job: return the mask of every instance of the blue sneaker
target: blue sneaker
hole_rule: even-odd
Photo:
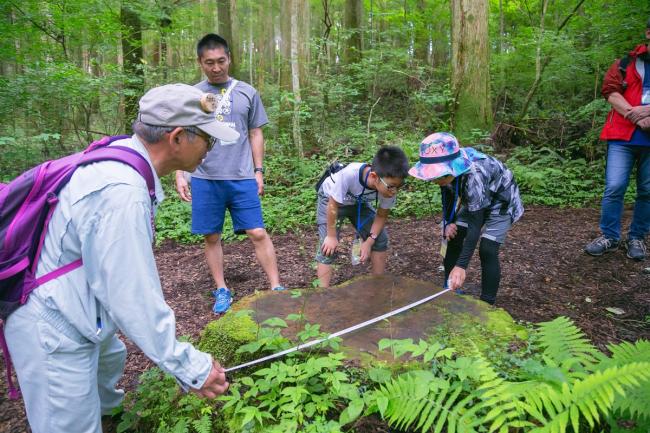
[[[232,296],[230,290],[224,287],[216,289],[211,293],[216,299],[215,303],[212,310],[216,314],[225,313],[229,308],[232,302]]]
[[[273,287],[272,290],[275,291],[285,291],[286,289],[285,287],[280,285],[280,286]]]

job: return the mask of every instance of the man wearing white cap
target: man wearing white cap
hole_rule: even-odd
[[[176,378],[180,386],[201,396],[212,398],[226,391],[228,385],[223,368],[208,355],[177,339],[174,313],[164,300],[151,246],[153,241],[153,209],[164,197],[159,178],[176,170],[192,171],[202,161],[215,139],[234,140],[239,134],[213,118],[214,98],[189,85],[175,84],[152,89],[141,98],[138,119],[133,123],[134,136],[111,143],[134,150],[149,163],[153,173],[156,199],[153,204],[144,178],[130,166],[114,161],[103,161],[78,168],[59,195],[59,202],[49,224],[36,276],[41,276],[81,257],[84,265],[35,288],[27,303],[9,316],[5,325],[5,335],[24,399],[32,433],[102,432],[101,416],[108,414],[122,401],[123,391],[115,388],[124,371],[126,347],[115,335],[118,330],[135,343],[159,367]]]

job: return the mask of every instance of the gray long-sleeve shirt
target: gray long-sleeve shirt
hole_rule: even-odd
[[[176,326],[174,313],[164,300],[153,252],[152,207],[145,180],[132,168],[119,162],[106,161],[79,168],[59,195],[60,201],[52,217],[37,270],[38,277],[82,257],[84,263],[82,267],[38,287],[32,295],[41,299],[48,307],[57,309],[80,334],[95,343],[105,340],[119,329],[162,369],[171,374],[185,387],[200,388],[208,377],[212,364],[211,356],[195,349],[191,344],[180,342],[176,339]],[[135,149],[151,163],[144,145],[135,137],[118,141],[113,144]],[[164,197],[159,179],[154,171],[157,205]],[[98,317],[103,327],[98,331]]]

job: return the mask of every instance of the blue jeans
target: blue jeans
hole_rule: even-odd
[[[606,165],[605,189],[602,201],[600,228],[605,237],[617,240],[621,240],[621,220],[625,194],[633,168],[637,164],[637,193],[632,220],[628,235],[628,239],[643,239],[650,229],[650,147],[621,145],[608,145]]]

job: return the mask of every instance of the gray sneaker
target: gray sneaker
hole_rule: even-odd
[[[627,257],[634,260],[641,261],[645,259],[647,254],[645,242],[641,239],[628,239],[624,244],[624,246],[627,251]]]
[[[617,240],[611,239],[604,236],[599,236],[588,244],[585,246],[584,251],[588,254],[594,256],[600,256],[608,252],[618,250],[620,242]]]

